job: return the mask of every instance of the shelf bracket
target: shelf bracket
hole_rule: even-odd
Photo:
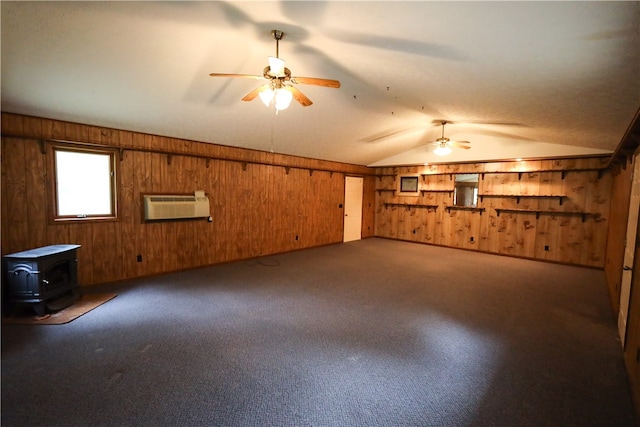
[[[38,143],[39,141],[40,150],[41,154],[45,155],[46,153],[46,141],[44,140],[39,140]]]
[[[170,165],[171,165],[172,160],[173,156],[172,154],[167,154],[167,164]]]

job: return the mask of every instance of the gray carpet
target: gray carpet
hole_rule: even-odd
[[[89,292],[116,292],[118,297],[64,326],[2,325],[2,426],[603,426],[636,426],[618,338],[602,271],[558,265],[382,239],[369,239],[116,284],[88,288]]]

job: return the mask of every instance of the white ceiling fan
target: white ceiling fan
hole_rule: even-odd
[[[284,36],[284,32],[279,30],[272,30],[271,33],[276,42],[276,57],[268,57],[269,65],[264,68],[262,75],[235,74],[223,73],[211,73],[210,76],[215,77],[236,77],[266,80],[267,82],[253,90],[243,97],[241,101],[251,101],[260,96],[261,100],[268,106],[275,105],[276,110],[282,110],[288,107],[292,99],[296,100],[304,107],[312,105],[312,101],[292,84],[304,84],[335,88],[340,88],[340,82],[336,80],[310,77],[293,77],[290,70],[285,67],[285,61],[279,57],[279,42]]]
[[[470,149],[471,142],[467,141],[452,141],[448,138],[444,136],[444,130],[446,123],[448,122],[444,120],[440,122],[442,126],[442,136],[431,143],[437,147],[434,150],[434,154],[441,156],[447,155],[451,153],[451,147],[456,147],[464,149]]]

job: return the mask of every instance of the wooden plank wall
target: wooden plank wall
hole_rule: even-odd
[[[624,169],[620,169],[618,173],[614,173],[612,179],[612,185],[610,223],[607,241],[607,249],[604,266],[607,284],[611,298],[611,303],[614,313],[618,313],[620,304],[621,284],[628,215],[632,182],[633,168],[633,164],[628,164]]]
[[[603,169],[606,159],[602,158],[551,160],[385,168],[377,168],[375,236],[413,241],[520,257],[594,267],[604,267],[612,179],[611,173]],[[419,196],[402,196],[391,191],[397,187],[398,176],[404,174],[421,174],[420,190],[453,190],[455,173],[480,173],[479,193],[513,197],[482,197],[478,202],[479,210],[446,209],[454,204],[451,192],[421,192]],[[585,212],[587,216],[538,214],[534,211]],[[521,198],[518,202],[517,195],[564,195],[563,201],[551,198]],[[496,209],[528,210],[532,212],[499,213]],[[401,206],[407,204],[433,205],[437,208]]]
[[[624,347],[624,359],[627,370],[630,383],[637,416],[640,417],[640,275],[636,273],[640,270],[640,256],[638,242],[639,233],[636,237],[636,254],[634,260],[634,274],[632,279],[630,300],[628,314],[626,340]]]
[[[606,280],[615,319],[617,319],[620,307],[621,284],[625,250],[627,222],[629,214],[630,197],[632,189],[633,161],[637,157],[633,156],[612,174],[612,188],[610,222],[604,268]],[[633,268],[634,273],[632,279],[630,300],[628,311],[626,341],[623,346],[624,352],[624,359],[638,416],[640,417],[640,274],[640,227],[637,232],[635,243],[635,256]]]
[[[97,284],[284,252],[341,242],[343,235],[344,176],[365,176],[365,193],[363,201],[363,237],[372,236],[375,197],[372,189],[376,181],[367,167],[269,153],[46,119],[2,113],[2,205],[1,231],[2,255],[51,244],[72,243],[83,245],[79,251],[79,281],[81,285]],[[40,152],[42,138],[74,141],[124,148],[123,157],[119,164],[119,220],[110,222],[93,221],[50,224],[47,215],[48,201],[46,167],[47,156]],[[205,219],[159,222],[143,222],[142,193],[192,193],[202,189],[208,194],[213,223]],[[137,262],[137,255],[142,255],[142,262]]]

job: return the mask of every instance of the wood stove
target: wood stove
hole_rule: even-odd
[[[20,303],[31,304],[38,315],[42,316],[48,310],[59,310],[75,302],[78,297],[77,286],[77,250],[81,245],[69,244],[47,246],[7,255],[3,257],[5,277],[4,300],[9,303]]]

